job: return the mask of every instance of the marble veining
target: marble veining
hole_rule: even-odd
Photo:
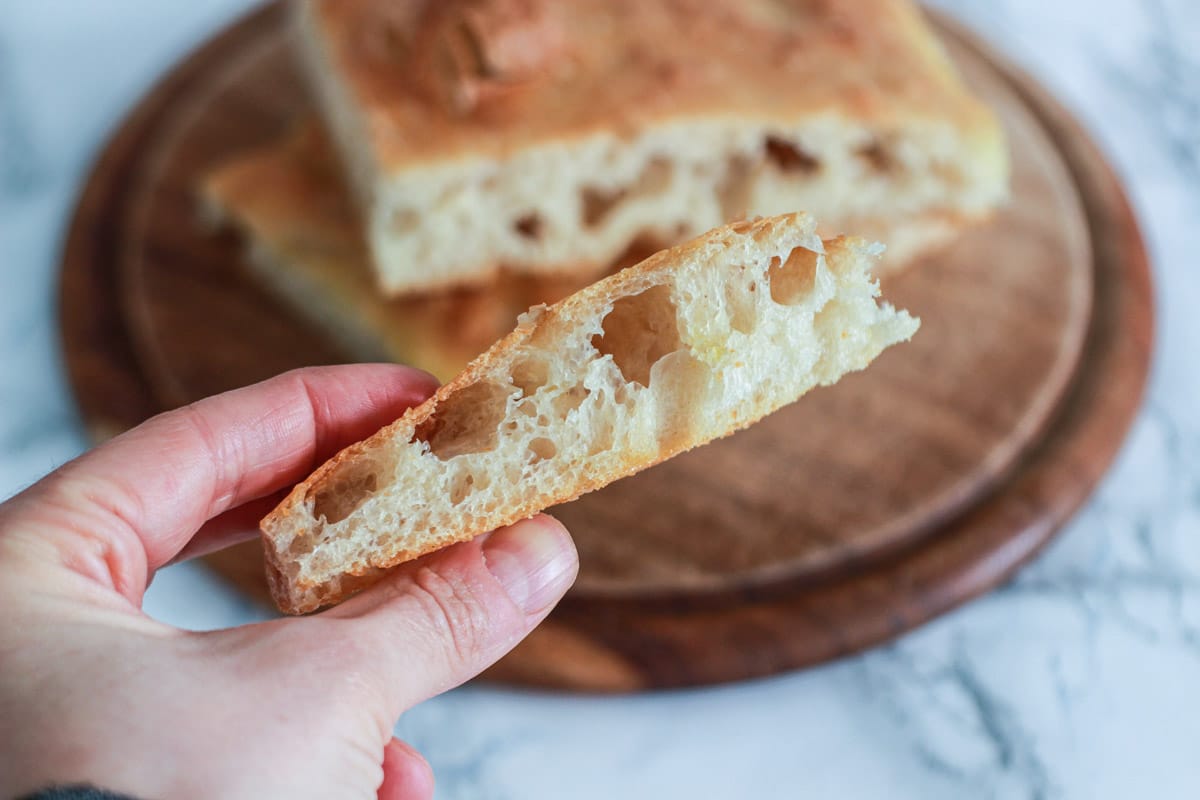
[[[11,48],[0,40],[0,196],[10,203],[35,187],[42,172],[39,154],[35,151],[29,132],[25,127],[26,117],[23,106],[23,99],[19,93],[12,76],[10,64]]]
[[[1150,31],[1144,45],[1145,67],[1141,70],[1127,70],[1109,62],[1102,52],[1097,52],[1097,61],[1105,65],[1108,79],[1125,91],[1131,104],[1147,115],[1158,129],[1159,139],[1168,146],[1173,162],[1188,171],[1193,179],[1200,178],[1200,41],[1194,19],[1186,16],[1182,2],[1173,9],[1161,0],[1153,0],[1145,5]]]
[[[428,755],[439,777],[440,798],[758,797],[1079,799],[1149,797],[1164,800],[1200,797],[1200,358],[1200,269],[1200,45],[1200,4],[1192,0],[937,0],[934,4],[957,16],[1047,84],[1089,127],[1128,184],[1155,260],[1159,317],[1155,360],[1145,405],[1116,464],[1094,498],[1043,555],[1006,586],[886,647],[823,668],[733,686],[631,697],[593,698],[468,686],[420,706],[401,719],[397,732]],[[188,46],[251,4],[245,0],[184,4],[131,0],[86,4],[63,0],[4,0],[0,34],[0,498],[77,453],[85,443],[61,372],[53,301],[59,241],[76,192],[95,151],[127,108]],[[185,627],[212,628],[260,618],[261,613],[193,566],[164,571],[146,598],[150,613]]]

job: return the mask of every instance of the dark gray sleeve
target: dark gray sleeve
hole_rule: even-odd
[[[138,800],[132,796],[109,791],[89,785],[68,785],[51,787],[21,796],[18,800]]]

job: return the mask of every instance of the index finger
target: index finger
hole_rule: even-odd
[[[431,394],[438,383],[426,373],[399,365],[355,365],[297,370],[255,385],[218,395],[156,417],[75,460],[13,500],[10,513],[24,516],[24,528],[82,534],[78,545],[92,551],[99,547],[116,589],[138,600],[150,574],[178,554],[204,522],[217,514],[295,483],[343,445],[364,438]]]

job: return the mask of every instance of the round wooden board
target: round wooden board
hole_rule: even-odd
[[[1076,366],[1090,314],[1092,259],[1084,216],[1068,172],[1048,135],[991,66],[950,39],[962,69],[1005,118],[1014,153],[1014,203],[989,224],[972,231],[949,250],[888,284],[888,297],[922,317],[924,328],[912,343],[887,353],[871,369],[817,393],[746,431],[554,510],[577,536],[583,564],[575,595],[692,594],[804,576],[820,577],[907,545],[988,492],[1044,429]],[[265,378],[289,368],[340,360],[315,331],[286,312],[242,273],[241,242],[234,236],[216,236],[197,218],[196,186],[212,166],[258,142],[271,141],[310,108],[284,28],[237,40],[234,51],[204,62],[193,89],[163,111],[139,172],[124,223],[123,292],[136,348],[162,402],[169,407]]]
[[[583,563],[579,583],[549,621],[490,673],[497,679],[548,686],[613,690],[729,681],[811,664],[883,641],[997,584],[1037,550],[1083,501],[1113,457],[1139,401],[1151,344],[1152,314],[1148,267],[1135,222],[1113,173],[1075,122],[1037,87],[956,27],[935,18],[951,53],[975,89],[999,111],[1011,139],[1014,166],[1014,203],[943,253],[884,285],[888,298],[922,316],[924,326],[913,342],[888,352],[871,367],[739,434],[555,510],[576,535]],[[298,366],[342,360],[337,351],[242,275],[237,238],[207,231],[197,221],[194,189],[198,175],[238,150],[272,140],[309,107],[287,53],[279,5],[255,13],[205,45],[164,80],[113,137],[82,196],[64,255],[62,309],[67,362],[85,416],[100,436],[131,425],[155,411]],[[225,551],[210,562],[239,587],[262,596],[261,564],[254,544]]]

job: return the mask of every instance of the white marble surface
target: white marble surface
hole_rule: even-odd
[[[939,0],[1045,81],[1091,128],[1127,180],[1155,258],[1159,307],[1158,345],[1148,399],[1116,466],[1096,497],[1049,551],[1008,586],[883,649],[824,668],[728,688],[603,699],[466,688],[427,703],[403,718],[398,731],[431,757],[444,798],[774,797],[907,798],[1194,798],[1200,795],[1200,313],[1200,76],[1200,2],[1187,0]],[[172,60],[250,3],[244,0],[180,3],[157,0],[0,0],[0,498],[77,453],[85,444],[61,373],[53,303],[58,246],[76,190],[104,135]],[[185,566],[162,574],[147,597],[151,614],[199,629],[234,624],[254,613],[197,569]]]

